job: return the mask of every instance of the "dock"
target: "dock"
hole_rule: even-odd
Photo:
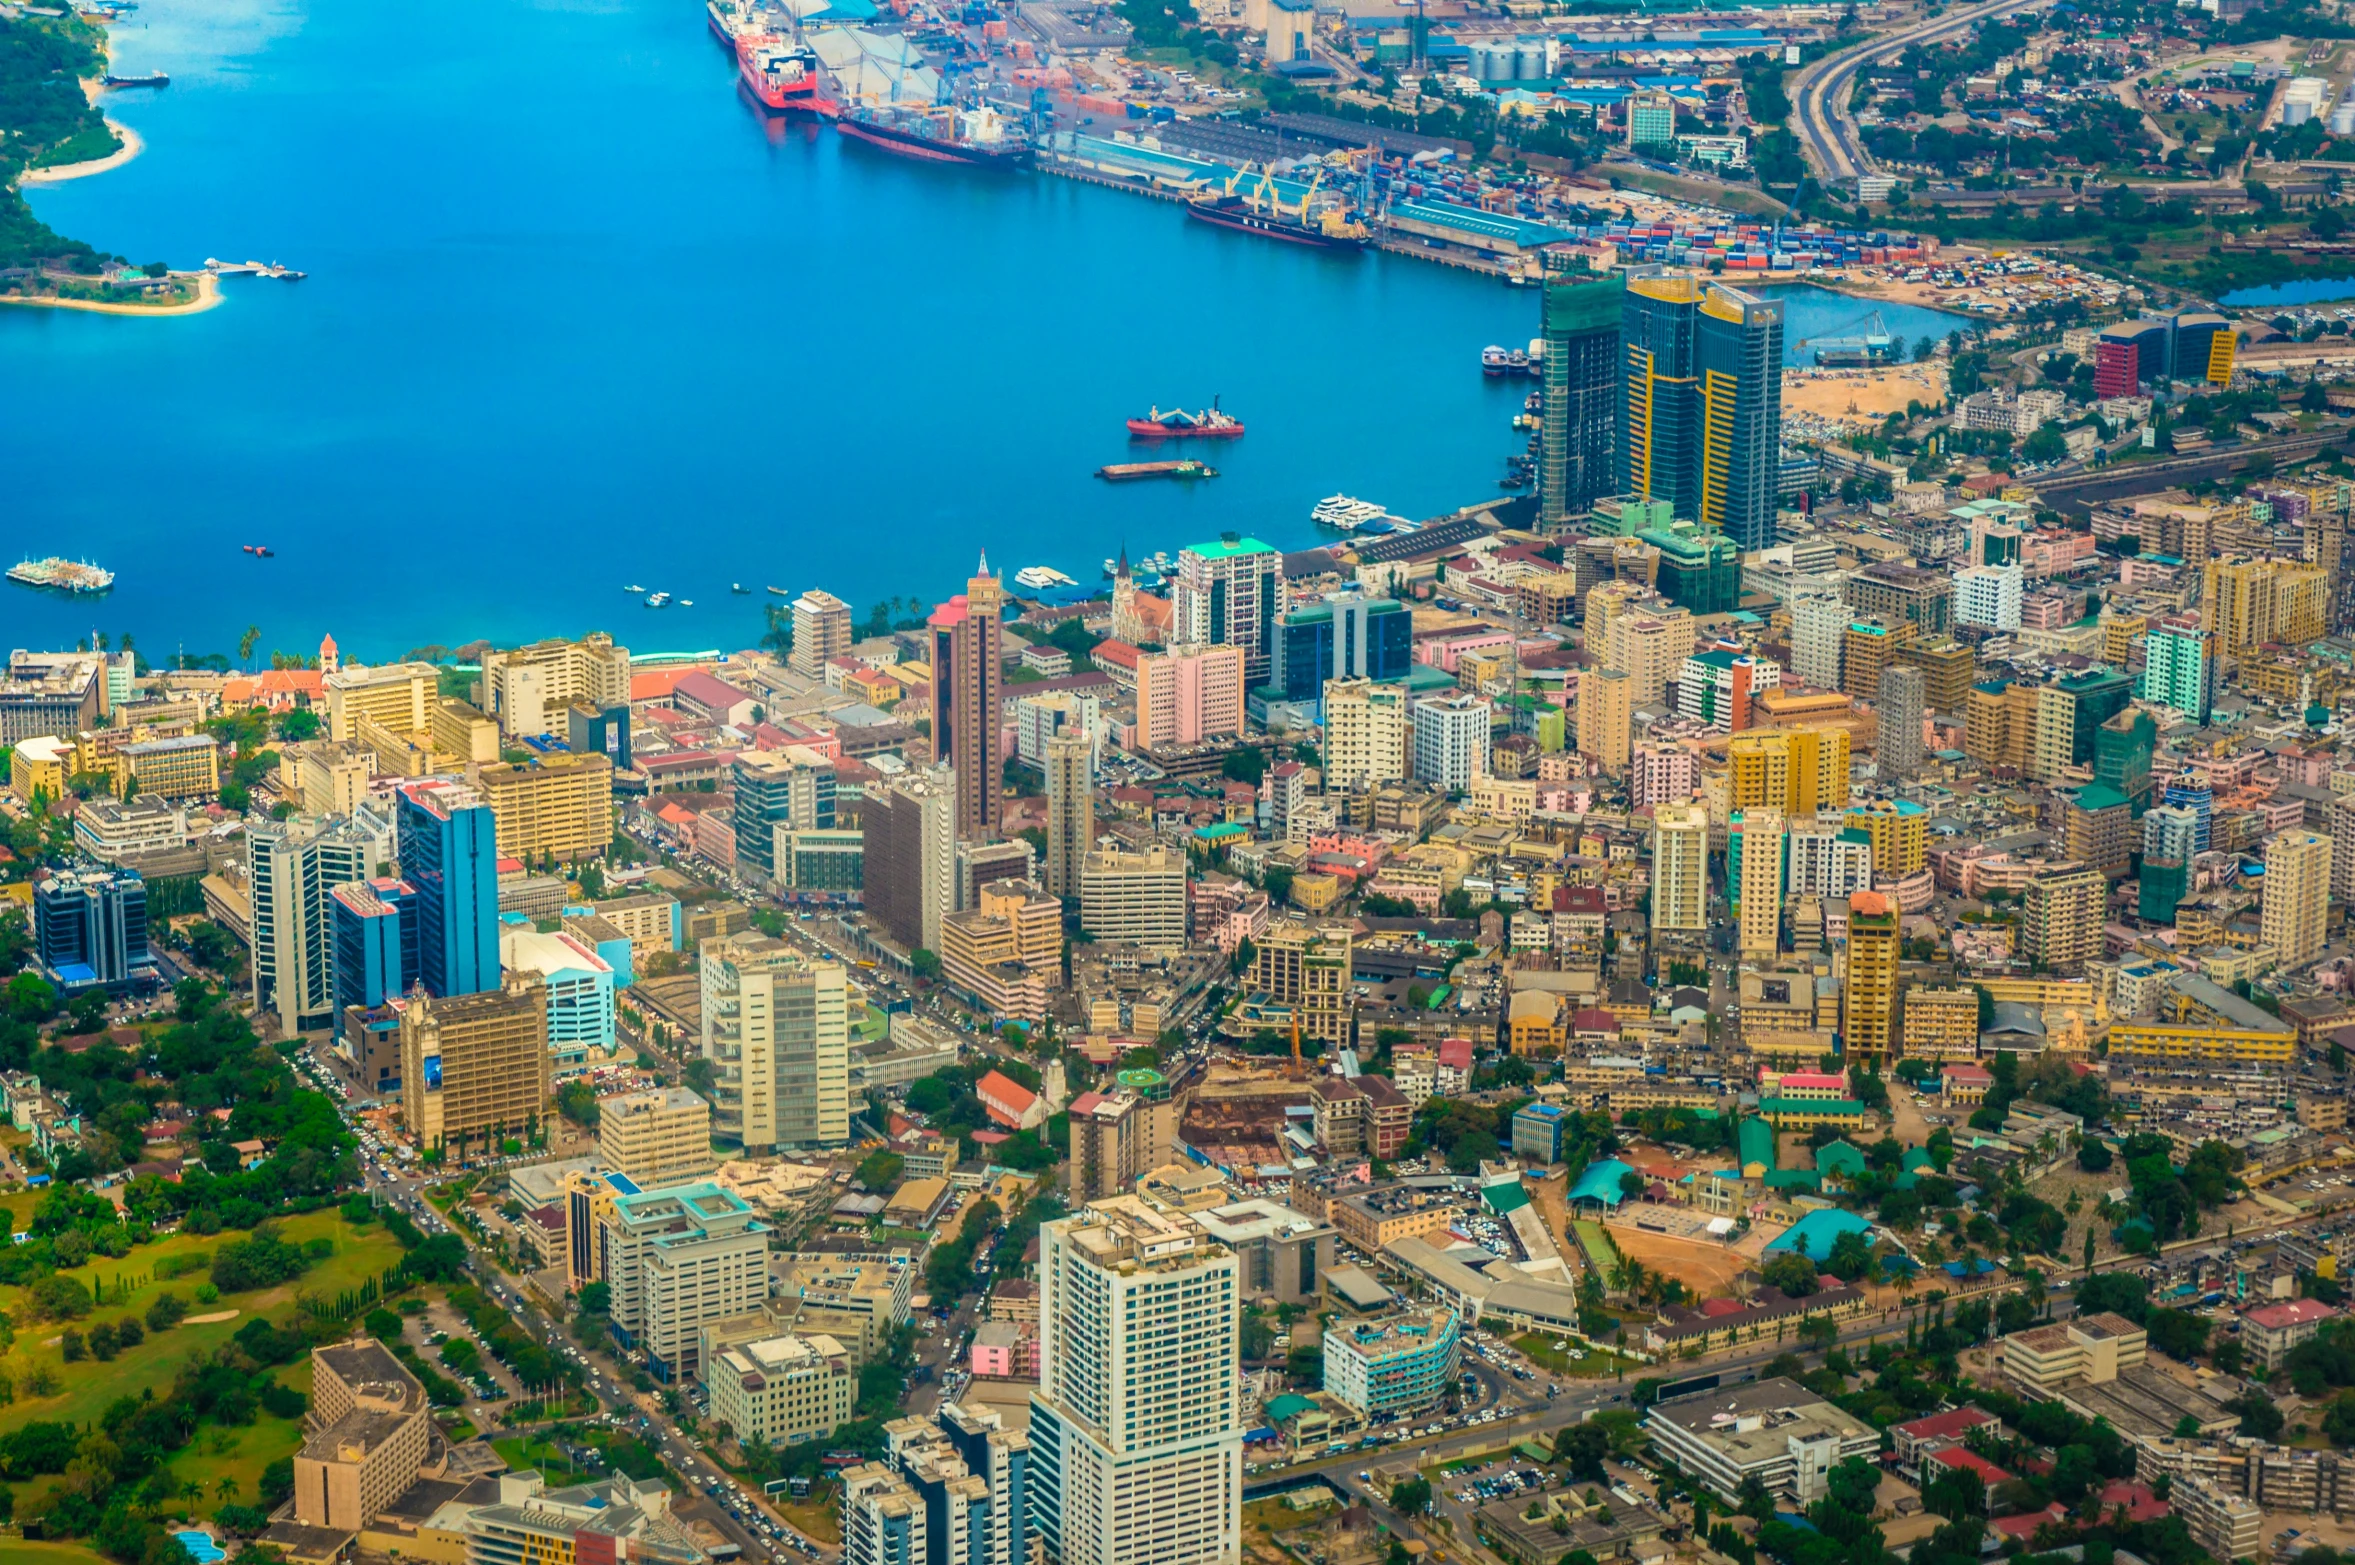
[[[110,73],[101,78],[101,85],[106,88],[160,87],[168,86],[170,79],[168,73],[159,70],[136,75],[121,75]]]
[[[224,262],[214,258],[207,258],[202,269],[218,277],[251,275],[280,280],[301,280],[308,274],[274,262],[267,263],[251,260],[240,262]]]

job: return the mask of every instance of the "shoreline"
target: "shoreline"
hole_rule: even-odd
[[[151,318],[187,316],[209,311],[225,301],[216,273],[198,273],[198,293],[195,299],[179,304],[153,306],[118,302],[10,294],[0,294],[0,305],[73,310],[89,313]]]
[[[104,173],[126,165],[144,151],[144,141],[135,130],[120,122],[107,118],[103,121],[117,137],[120,144],[114,152],[103,158],[25,171],[17,181],[20,189],[37,185],[55,184]]]

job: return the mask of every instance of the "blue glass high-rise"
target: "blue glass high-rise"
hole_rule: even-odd
[[[335,1028],[340,1037],[348,1008],[374,1009],[406,992],[418,980],[420,963],[419,900],[415,887],[399,879],[380,878],[334,887],[330,893],[336,998]]]
[[[403,877],[416,891],[418,949],[417,977],[431,996],[442,997],[477,993],[497,988],[500,981],[497,833],[491,807],[473,788],[449,779],[436,778],[403,785],[398,792],[397,845]]]

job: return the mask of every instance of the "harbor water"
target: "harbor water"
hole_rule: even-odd
[[[1527,380],[1483,380],[1477,352],[1534,335],[1536,295],[1410,258],[1309,254],[1188,224],[1174,206],[1039,175],[999,179],[905,162],[806,126],[767,122],[742,99],[696,0],[540,0],[486,8],[442,0],[353,8],[289,0],[149,0],[116,29],[116,71],[168,70],[171,86],[110,99],[146,150],[121,170],[29,193],[52,227],[138,261],[282,260],[307,281],[228,280],[222,308],[167,321],[0,307],[0,381],[18,390],[0,430],[0,550],[88,558],[118,573],[111,595],[79,600],[10,587],[0,599],[10,646],[134,632],[148,657],[233,652],[249,624],[259,651],[307,652],[331,632],[350,656],[381,660],[418,646],[608,629],[641,651],[746,646],[759,636],[767,586],[829,588],[857,605],[953,592],[983,549],[996,569],[1043,563],[1093,583],[1105,554],[1171,549],[1230,528],[1301,548],[1315,501],[1340,490],[1416,517],[1495,495]],[[1219,397],[1250,433],[1212,448],[1130,446],[1123,419]],[[1215,461],[1212,483],[1110,485],[1092,476],[1106,462],[1190,455]],[[656,611],[622,595],[630,583],[695,602]],[[1821,296],[1825,326],[1862,313],[1857,301]]]

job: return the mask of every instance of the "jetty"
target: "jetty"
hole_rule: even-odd
[[[203,269],[218,277],[250,275],[281,280],[302,280],[307,274],[302,271],[286,267],[278,263],[267,263],[251,260],[240,262],[224,262],[214,258],[206,258]]]
[[[137,75],[107,74],[101,78],[101,85],[106,88],[163,87],[168,85],[170,80],[168,73],[157,70]]]

